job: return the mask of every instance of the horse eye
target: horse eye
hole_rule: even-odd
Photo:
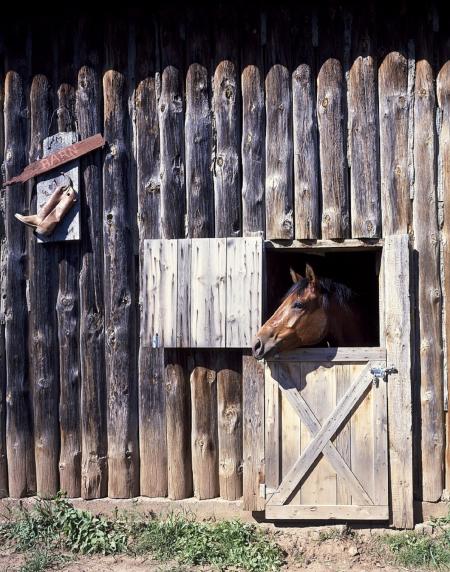
[[[298,301],[297,301],[293,304],[293,308],[296,309],[300,309],[304,308],[304,304],[302,302]]]

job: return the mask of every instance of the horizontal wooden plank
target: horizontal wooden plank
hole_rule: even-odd
[[[290,505],[286,506],[267,506],[265,510],[265,519],[293,519],[326,520],[387,520],[389,517],[389,506],[337,505]]]
[[[327,347],[325,348],[304,348],[280,353],[276,356],[267,360],[269,362],[309,362],[313,361],[322,362],[365,362],[373,360],[386,360],[386,349],[379,347],[343,347],[335,348]]]
[[[20,182],[24,182],[30,179],[46,172],[54,169],[84,155],[105,145],[105,140],[101,134],[97,134],[59,150],[51,154],[44,158],[34,162],[27,166],[19,175],[14,177],[3,183],[3,186],[5,186]]]
[[[283,249],[287,248],[295,250],[333,250],[337,249],[350,251],[371,250],[380,250],[383,246],[383,239],[369,239],[365,240],[355,239],[345,239],[341,240],[265,240],[265,248],[270,249]]]

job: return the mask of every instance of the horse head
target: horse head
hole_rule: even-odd
[[[262,359],[283,351],[290,350],[300,347],[317,345],[325,339],[328,329],[328,317],[326,308],[323,303],[323,294],[320,282],[311,266],[307,265],[304,278],[291,269],[291,275],[294,283],[275,312],[259,330],[253,344],[252,351],[255,359]]]

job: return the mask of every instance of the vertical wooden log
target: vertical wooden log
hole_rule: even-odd
[[[260,484],[265,482],[264,460],[265,456],[264,435],[265,428],[264,395],[265,380],[264,375],[264,365],[248,354],[243,354],[243,456],[244,460],[243,473],[243,510],[259,511],[264,510],[265,499],[260,492]]]
[[[108,70],[103,76],[105,137],[110,146],[105,158],[103,174],[105,322],[106,339],[105,356],[108,399],[107,415],[109,472],[108,493],[113,499],[134,496],[138,493],[138,466],[137,425],[135,369],[134,263],[130,213],[129,181],[128,172],[129,153],[127,119],[126,82],[123,74],[115,70]]]
[[[162,60],[161,85],[158,103],[158,109],[161,150],[160,180],[161,184],[161,237],[166,238],[181,238],[185,236],[185,213],[186,209],[185,182],[184,132],[183,77],[182,58],[180,47],[182,41],[178,27],[176,27],[167,13],[161,24],[161,42]]]
[[[152,23],[145,20],[138,28],[139,36],[136,55],[139,81],[135,96],[136,122],[138,205],[138,220],[140,263],[140,272],[143,277],[143,244],[145,239],[160,238],[162,228],[164,236],[171,237],[181,232],[184,206],[184,175],[181,161],[182,149],[179,145],[180,141],[181,122],[179,110],[182,100],[178,92],[172,90],[172,79],[179,81],[178,75],[172,75],[172,68],[165,68],[162,77],[161,96],[159,101],[160,111],[158,122],[156,71],[156,36],[148,30],[153,30]],[[144,320],[140,319],[139,376],[139,418],[140,470],[140,489],[142,496],[161,497],[167,495],[167,457],[165,403],[163,371],[163,350],[149,347],[145,340]],[[140,308],[142,313],[144,291],[141,284],[140,295]],[[160,139],[161,143],[161,178],[160,173]]]
[[[192,371],[190,379],[191,388],[192,422],[191,440],[192,446],[192,465],[194,488],[194,495],[199,499],[207,499],[219,496],[218,457],[217,412],[217,380],[215,370],[199,366]]]
[[[103,267],[102,204],[102,179],[100,153],[83,158],[81,162],[81,211],[84,223],[81,235],[82,260],[79,280],[80,296],[80,352],[81,374],[81,434],[82,450],[81,473],[81,496],[86,499],[105,497],[107,493],[107,459],[106,414],[105,361],[104,348],[105,337],[104,324]],[[101,103],[100,82],[97,68],[94,61],[91,66],[84,66],[79,70],[76,100],[76,113],[80,136],[83,140],[101,130]]]
[[[239,236],[242,234],[241,195],[240,150],[240,109],[241,95],[239,81],[238,42],[237,23],[234,19],[231,11],[221,6],[214,14],[215,27],[214,42],[216,67],[214,72],[213,85],[212,109],[214,119],[215,149],[213,167],[215,207],[215,237]]]
[[[390,52],[384,59],[379,68],[379,111],[380,133],[380,162],[381,202],[383,237],[392,234],[408,232],[411,220],[411,214],[409,190],[408,163],[408,70],[406,57],[398,52]]]
[[[175,355],[175,363],[168,363],[165,370],[166,403],[167,425],[168,477],[168,497],[174,500],[187,498],[191,496],[193,491],[191,449],[190,440],[191,429],[189,397],[189,381],[180,360],[179,356]]]
[[[384,268],[385,336],[388,367],[395,367],[397,373],[390,375],[387,386],[388,394],[388,424],[390,457],[389,462],[392,523],[396,528],[412,528],[414,524],[413,495],[412,414],[411,379],[411,343],[410,262],[408,235],[393,235],[386,238],[383,253]]]
[[[437,204],[435,158],[435,100],[433,72],[428,58],[424,58],[417,62],[414,101],[414,151],[415,195],[413,205],[414,247],[418,254],[418,304],[420,347],[421,439],[423,500],[435,502],[440,499],[444,486],[444,424],[441,319],[441,302],[439,252],[439,234],[437,218]]]
[[[230,369],[231,361],[231,356],[227,356],[229,363],[219,369],[217,376],[218,431],[219,457],[219,476],[220,496],[227,500],[236,500],[242,496],[242,469],[243,465],[242,452],[242,376],[240,372]]]
[[[200,19],[199,14],[193,12],[188,23],[188,34],[187,39],[189,63],[186,80],[186,115],[185,130],[186,164],[187,213],[188,221],[188,236],[192,238],[198,238],[214,236],[214,192],[211,167],[213,133],[212,126],[210,101],[209,64],[209,52],[204,30],[196,19]]]
[[[58,408],[59,403],[58,340],[56,313],[55,314],[58,277],[57,254],[54,245],[37,244],[35,238],[31,236],[30,247],[32,254],[30,258],[31,328],[32,368],[34,380],[34,420],[37,493],[42,496],[53,496],[59,489],[59,473],[58,466],[60,447]],[[42,154],[42,141],[48,134],[50,115],[49,103],[50,89],[46,76],[38,75],[33,78],[30,97],[31,109],[31,134],[30,161],[36,160]]]
[[[264,202],[265,190],[265,112],[264,89],[264,72],[262,62],[262,51],[259,32],[260,28],[251,16],[246,14],[244,26],[242,33],[242,70],[241,79],[242,101],[242,143],[241,147],[242,165],[242,227],[244,236],[250,236],[264,232],[265,206]]]
[[[6,368],[5,327],[5,320],[2,296],[3,267],[2,258],[2,251],[6,242],[5,229],[5,189],[0,190],[0,498],[8,496],[8,477],[6,435],[6,415],[7,411],[6,396],[7,381]],[[0,163],[3,164],[4,158],[5,141],[4,136],[4,78],[2,73],[0,85]]]
[[[76,242],[61,245],[59,253],[59,286],[56,308],[58,324],[60,375],[60,421],[61,443],[59,464],[60,474],[60,488],[65,491],[69,497],[79,497],[81,493],[81,470],[80,387],[79,344],[79,300],[78,279],[80,268],[80,244]],[[60,67],[60,84],[57,91],[58,97],[58,116],[57,120],[59,132],[72,131],[75,126],[75,87],[70,82],[74,80],[69,62],[73,61],[73,54],[67,50],[67,28],[60,31],[62,39],[57,46],[59,56],[62,61]]]
[[[319,197],[319,172],[317,138],[317,126],[314,81],[310,64],[304,63],[299,65],[293,74],[293,127],[294,151],[295,219],[295,238],[300,239],[314,239],[319,237],[320,220]]]
[[[447,364],[450,363],[450,61],[447,61],[440,70],[437,79],[437,93],[438,103],[441,114],[441,127],[439,135],[439,163],[438,167],[439,185],[441,189],[444,208],[444,216],[442,234],[443,280],[443,298],[445,322],[444,327]],[[446,488],[450,489],[450,426],[447,413],[446,442]],[[450,384],[450,377],[447,372],[447,384]]]
[[[348,76],[348,137],[349,147],[348,152],[350,168],[350,191],[352,234],[352,238],[373,238],[381,236],[381,214],[379,188],[378,126],[376,87],[376,68],[371,45],[373,37],[362,20],[358,19],[353,22],[352,64]]]
[[[33,380],[29,372],[29,362],[25,354],[28,346],[27,316],[29,309],[27,301],[26,264],[26,229],[13,218],[16,212],[25,213],[28,205],[26,189],[23,185],[5,188],[1,209],[4,215],[4,236],[1,249],[0,270],[1,293],[0,302],[0,318],[5,338],[6,398],[6,449],[8,464],[8,487],[11,498],[36,493],[36,478],[34,452],[31,387]],[[30,36],[27,27],[8,21],[8,25],[4,30],[5,56],[4,60],[5,70],[11,70],[5,76],[4,119],[4,180],[19,173],[27,163],[27,116],[23,111],[28,109],[29,50]]]
[[[240,94],[236,64],[228,60],[219,63],[215,71],[213,83],[213,110],[215,126],[216,142],[215,157],[213,166],[215,206],[215,237],[239,236],[241,232],[241,181],[239,163],[240,133],[240,117],[239,108]]]
[[[347,173],[347,169],[345,145],[344,99],[345,89],[344,76],[341,63],[338,59],[330,58],[324,62],[319,71],[317,82],[317,106],[320,148],[320,167],[322,186],[322,238],[327,239],[336,239],[349,237],[350,230]]]
[[[270,239],[290,239],[294,238],[292,164],[293,156],[292,133],[292,102],[290,72],[289,67],[291,63],[290,50],[290,36],[288,26],[288,16],[284,11],[276,14],[270,13],[268,20],[268,38],[266,76],[265,84],[266,92],[266,182],[265,187],[266,199],[266,236]]]

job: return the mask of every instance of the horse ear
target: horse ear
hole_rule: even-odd
[[[309,283],[314,284],[316,281],[316,276],[314,271],[310,265],[308,263],[306,266],[306,278],[307,278]]]
[[[294,271],[291,266],[290,271],[290,273],[292,280],[294,284],[298,282],[302,279],[302,276]]]

